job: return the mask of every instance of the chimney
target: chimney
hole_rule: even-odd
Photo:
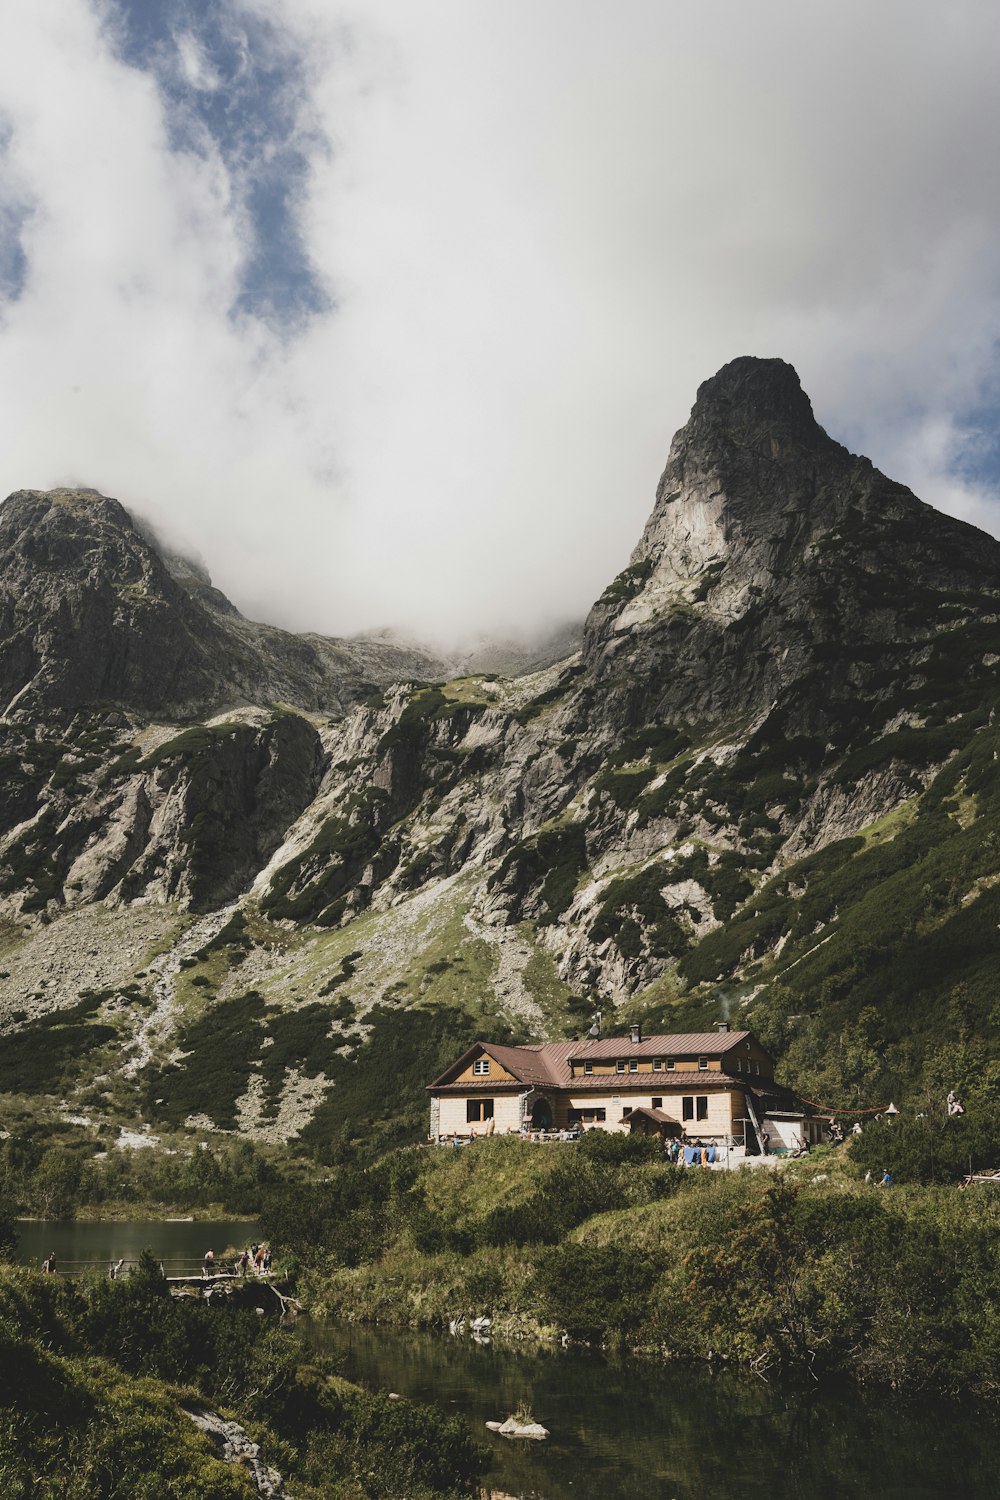
[[[728,1021],[717,1022],[717,1030],[721,1033],[728,1033],[730,1029]]]
[[[635,1022],[630,1029],[630,1042],[635,1045],[641,1044],[641,1025]]]

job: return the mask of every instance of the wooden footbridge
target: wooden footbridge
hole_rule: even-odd
[[[222,1269],[206,1273],[202,1261],[164,1258],[157,1262],[172,1296],[182,1296],[193,1291],[199,1292],[210,1301],[215,1291],[230,1295],[240,1287],[248,1289],[256,1287],[266,1288],[273,1293],[281,1307],[282,1313],[302,1311],[301,1305],[283,1289],[287,1286],[287,1276],[279,1271],[258,1274],[255,1270],[241,1271]],[[124,1258],[110,1262],[106,1259],[71,1260],[57,1257],[54,1273],[69,1279],[102,1275],[113,1280],[126,1277],[139,1264],[138,1257]]]

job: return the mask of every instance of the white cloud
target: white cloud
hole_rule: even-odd
[[[0,352],[0,483],[7,489],[75,478],[109,490],[192,539],[224,589],[252,612],[333,631],[394,622],[437,633],[581,612],[623,563],[641,530],[673,430],[684,420],[699,382],[737,353],[779,354],[796,364],[823,423],[934,503],[1000,530],[995,491],[960,477],[966,415],[994,390],[1000,310],[999,28],[987,2],[803,5],[787,0],[712,5],[468,0],[255,1],[257,9],[300,39],[303,140],[312,167],[300,208],[305,242],[336,306],[287,340],[228,316],[249,244],[242,212],[218,157],[171,153],[153,80],[114,61],[85,0],[42,0],[0,20],[0,92],[12,126],[11,171],[34,188],[26,295],[4,313]],[[180,59],[194,88],[215,86],[211,62],[193,33]]]
[[[210,93],[218,90],[222,84],[222,79],[207,57],[196,36],[187,30],[176,37],[177,56],[181,74],[187,84],[193,89]]]

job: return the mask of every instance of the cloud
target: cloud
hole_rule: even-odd
[[[1000,105],[995,88],[1000,36],[986,0],[808,6],[788,0],[718,0],[714,6],[579,0],[571,7],[481,0],[223,1],[209,8],[38,0],[0,15],[0,92],[8,117],[0,186],[19,207],[0,222],[0,268],[11,242],[21,258],[0,315],[0,481],[6,489],[76,478],[112,492],[197,549],[241,608],[289,624],[338,632],[390,623],[441,636],[582,614],[638,540],[670,441],[703,379],[737,353],[779,354],[795,363],[824,426],[933,502],[998,531],[996,453],[984,436],[995,419],[1000,318]]]

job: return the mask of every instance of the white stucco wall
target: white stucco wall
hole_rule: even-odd
[[[461,1136],[470,1136],[474,1129],[477,1136],[486,1135],[490,1121],[469,1122],[466,1117],[467,1096],[444,1096],[439,1099],[439,1121],[437,1133],[444,1137]],[[518,1133],[520,1126],[520,1094],[499,1094],[493,1096],[494,1110],[494,1134]],[[481,1094],[471,1097],[482,1098]]]

